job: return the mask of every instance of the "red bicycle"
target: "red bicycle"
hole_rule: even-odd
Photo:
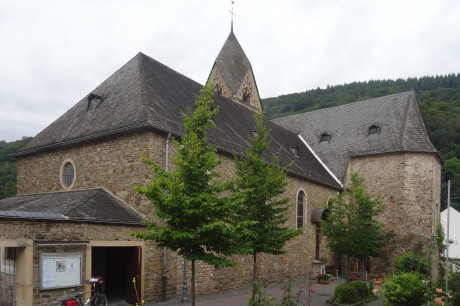
[[[71,292],[76,295],[69,299],[61,300],[61,306],[83,306],[87,305],[96,306],[107,306],[108,304],[107,298],[103,292],[104,290],[103,281],[102,277],[92,277],[89,281],[85,281],[85,284],[91,284],[91,289],[92,297],[88,299],[84,304],[81,298],[88,292],[80,291],[83,287],[76,287],[71,289]]]

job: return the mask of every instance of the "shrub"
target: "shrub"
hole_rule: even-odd
[[[422,305],[425,299],[424,295],[427,289],[422,278],[419,274],[411,273],[402,273],[389,277],[382,286],[381,294],[385,305],[396,306],[417,306]]]
[[[337,303],[342,303],[349,304],[358,302],[359,300],[358,294],[355,288],[350,284],[341,284],[335,287],[334,301]]]
[[[460,272],[454,272],[449,274],[449,289],[452,290],[453,294],[453,299],[452,301],[453,305],[457,306],[460,305]]]
[[[355,281],[356,282],[352,282],[350,285],[356,290],[358,297],[359,300],[364,300],[370,297],[370,292],[368,287],[366,283],[362,281]]]
[[[418,273],[426,277],[430,275],[430,265],[427,259],[420,255],[408,252],[403,254],[396,259],[394,268],[395,268],[396,273]]]

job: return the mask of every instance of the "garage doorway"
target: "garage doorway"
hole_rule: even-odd
[[[91,276],[103,276],[105,287],[105,292],[109,303],[125,301],[132,305],[136,305],[138,294],[140,300],[141,288],[141,247],[92,247],[91,262]],[[136,288],[134,287],[133,278],[136,278]]]

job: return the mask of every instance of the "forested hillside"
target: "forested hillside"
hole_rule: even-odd
[[[15,159],[7,156],[8,154],[16,151],[31,139],[31,137],[24,137],[20,140],[8,143],[4,141],[0,141],[0,199],[1,199],[13,196],[16,194],[16,164]]]
[[[443,186],[442,203],[445,208],[447,196],[446,187],[447,177],[451,180],[451,191],[453,195],[452,204],[460,210],[460,78],[460,74],[451,74],[445,76],[441,76],[390,80],[380,80],[364,82],[356,82],[348,84],[333,86],[329,86],[325,89],[306,90],[306,92],[284,95],[274,98],[263,99],[263,104],[267,117],[272,119],[292,114],[305,112],[328,107],[336,106],[358,101],[406,91],[415,91],[424,119],[434,146],[439,150],[444,161],[443,172]]]

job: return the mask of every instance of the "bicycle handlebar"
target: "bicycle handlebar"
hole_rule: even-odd
[[[103,282],[103,278],[101,277],[91,277],[91,279],[89,280],[85,280],[84,283],[86,284],[90,284],[97,283],[102,284]]]

